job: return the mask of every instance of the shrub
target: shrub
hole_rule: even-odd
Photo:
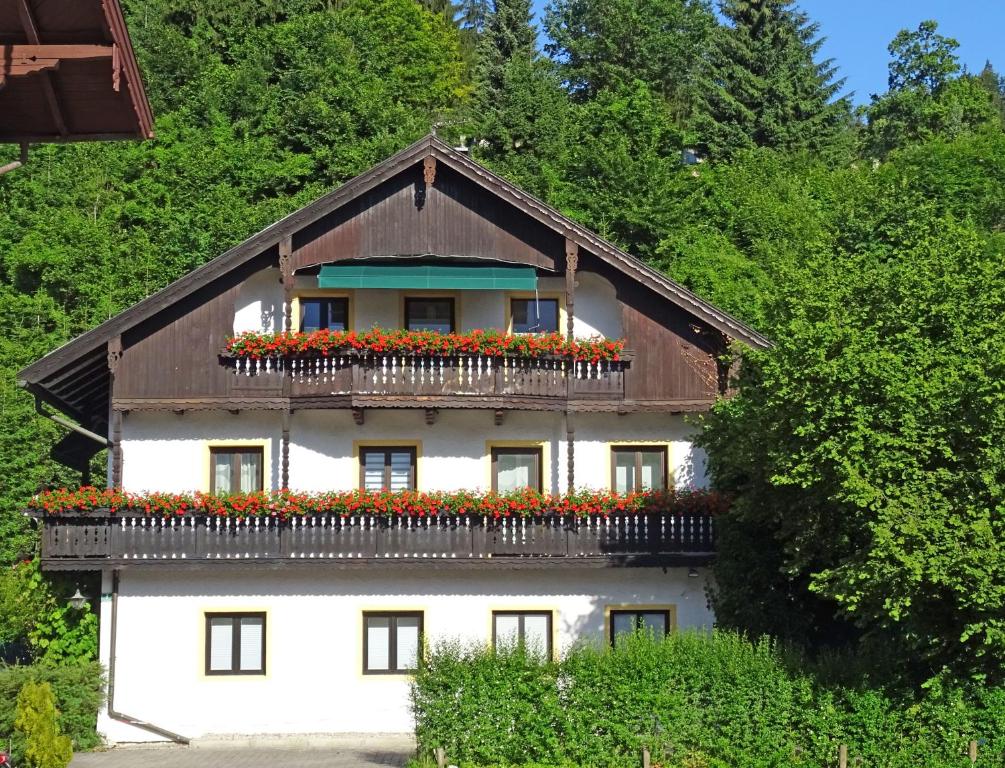
[[[17,697],[15,727],[23,739],[23,760],[27,768],[67,768],[72,757],[71,738],[60,733],[54,696],[51,686],[47,683],[37,683],[29,681],[22,688]]]
[[[27,683],[46,683],[50,685],[55,697],[59,724],[62,731],[70,737],[73,747],[79,750],[93,748],[101,742],[96,732],[97,714],[104,700],[104,681],[101,666],[95,662],[91,662],[61,667],[46,665],[0,667],[0,734],[9,734],[14,731],[15,703],[19,693]],[[21,751],[18,743],[14,752]]]
[[[858,681],[850,673],[841,684],[818,672],[816,664],[765,639],[755,643],[733,633],[676,633],[660,640],[643,633],[620,642],[616,650],[582,645],[571,650],[560,664],[544,663],[515,649],[494,653],[489,649],[448,644],[433,648],[413,684],[413,703],[420,754],[425,757],[437,746],[444,747],[451,762],[464,766],[517,765],[617,767],[635,765],[644,746],[664,768],[764,768],[834,765],[840,743],[848,744],[851,757],[862,757],[864,764],[889,768],[965,768],[967,741],[983,737],[977,768],[1005,765],[1005,689],[931,690],[921,697]],[[851,670],[857,662],[849,658],[844,665]]]

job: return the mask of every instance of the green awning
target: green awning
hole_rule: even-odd
[[[508,290],[535,291],[537,286],[536,268],[523,266],[480,266],[406,265],[380,264],[376,265],[338,265],[320,267],[319,288],[373,288],[463,290]]]

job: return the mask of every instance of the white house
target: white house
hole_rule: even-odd
[[[85,473],[88,458],[108,445],[108,486],[135,494],[126,501],[94,492],[46,496],[51,508],[42,510],[44,568],[102,571],[100,653],[109,670],[109,704],[99,726],[111,742],[238,733],[390,732],[411,730],[407,685],[423,644],[449,637],[490,644],[520,638],[553,655],[577,640],[615,643],[619,633],[643,626],[662,632],[712,625],[705,589],[715,536],[705,486],[704,462],[687,415],[707,409],[726,389],[722,355],[732,341],[763,347],[763,336],[429,136],[20,372],[43,412],[55,408],[82,425],[57,446],[56,455]],[[491,513],[516,492],[540,510]],[[237,508],[262,491],[279,511]],[[224,499],[218,507],[187,495],[198,492]],[[378,509],[374,500],[385,490],[392,508]],[[406,337],[400,330],[433,332]]]

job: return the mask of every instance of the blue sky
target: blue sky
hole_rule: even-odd
[[[972,70],[979,71],[989,57],[998,72],[1005,72],[1005,0],[800,0],[799,5],[810,17],[821,24],[821,34],[827,38],[821,55],[834,59],[839,68],[839,76],[847,78],[845,91],[855,91],[855,103],[868,103],[870,94],[885,91],[889,56],[886,47],[901,28],[915,28],[924,19],[936,19],[940,33],[960,41],[960,60]],[[548,0],[534,0],[534,8],[540,14]]]

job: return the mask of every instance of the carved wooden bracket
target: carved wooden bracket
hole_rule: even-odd
[[[361,407],[352,407],[352,412],[353,420],[357,426],[363,426],[365,419],[365,409]]]
[[[436,408],[425,408],[425,423],[428,425],[433,425],[438,417],[439,410]]]
[[[279,267],[282,280],[284,284],[290,283],[293,277],[292,258],[293,249],[291,236],[286,236],[279,242]]]
[[[123,354],[121,336],[116,336],[109,340],[107,346],[107,362],[109,371],[113,377],[116,373]]]
[[[565,246],[566,266],[567,274],[572,273],[573,277],[578,267],[579,248],[578,244],[567,238]]]
[[[435,181],[437,166],[436,158],[432,156],[426,156],[423,161],[423,176],[424,182],[427,187],[433,185]]]
[[[504,420],[505,412],[504,410],[496,410],[494,413],[494,424],[497,426],[501,426]]]

